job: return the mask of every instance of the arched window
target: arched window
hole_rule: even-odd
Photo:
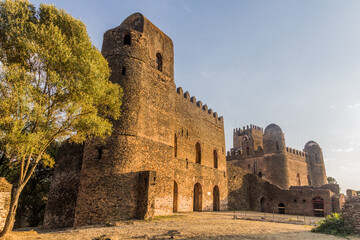
[[[250,148],[248,147],[247,146],[246,151],[247,155],[250,155]]]
[[[263,175],[262,172],[259,172],[258,175],[258,177],[262,178]]]
[[[300,174],[298,172],[297,174],[297,185],[300,186],[301,186]]]
[[[277,140],[276,143],[276,149],[279,150],[279,145]]]
[[[213,151],[214,163],[214,168],[218,168],[218,158],[217,151],[215,150]]]
[[[156,56],[156,66],[157,70],[162,71],[162,67],[163,63],[162,55],[159,53],[157,53]]]
[[[174,138],[174,157],[177,157],[177,136],[175,133]]]
[[[196,163],[201,164],[201,146],[199,142],[197,142],[195,147],[196,149]]]
[[[123,44],[126,45],[131,45],[131,36],[128,34],[127,33],[124,37],[124,41]]]

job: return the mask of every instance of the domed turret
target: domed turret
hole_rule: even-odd
[[[281,129],[278,125],[274,124],[269,124],[265,129],[263,137],[264,153],[285,153],[285,142],[284,135]]]
[[[327,183],[327,180],[325,168],[323,157],[322,150],[318,144],[314,141],[310,141],[305,144],[304,150],[307,154],[307,160],[310,170],[309,168],[309,173],[311,173],[308,177],[313,186],[321,186]]]
[[[272,124],[268,125],[265,129],[264,134],[277,133],[282,133],[282,131],[280,127],[278,125],[274,124]]]
[[[263,172],[263,176],[264,176],[271,180],[271,182],[285,189],[289,187],[288,164],[287,159],[285,153],[285,142],[284,135],[281,129],[278,125],[274,124],[270,124],[265,128],[263,137],[264,155],[264,169],[267,170]]]

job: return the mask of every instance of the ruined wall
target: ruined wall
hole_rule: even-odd
[[[358,196],[357,191],[349,189],[346,190],[346,195],[349,197]]]
[[[0,231],[3,229],[9,210],[11,198],[11,194],[12,186],[11,184],[7,182],[5,178],[1,177],[0,180]]]
[[[254,175],[246,173],[240,168],[228,163],[228,182],[229,192],[228,205],[230,210],[250,210],[279,213],[279,204],[284,204],[286,214],[314,216],[315,213],[313,199],[320,196],[323,200],[324,215],[331,213],[334,209],[332,197],[334,196],[330,190],[311,187],[306,187],[302,186],[296,187],[292,187],[288,190],[282,189],[277,186]],[[339,205],[336,210],[340,209]],[[341,203],[341,198],[338,202]]]
[[[342,213],[345,220],[346,225],[353,228],[355,233],[358,234],[360,234],[360,197],[351,197],[347,199],[343,209],[343,211]]]
[[[73,226],[75,215],[75,208],[79,185],[84,146],[80,144],[72,144],[65,141],[60,147],[54,172],[52,177],[49,194],[49,198],[46,206],[43,225],[48,228],[53,227],[68,227]]]
[[[230,163],[227,163],[227,168],[228,190],[228,209],[231,210],[248,210],[252,208],[250,208],[249,187],[249,182],[245,179],[245,175],[247,174],[243,169],[234,165]]]

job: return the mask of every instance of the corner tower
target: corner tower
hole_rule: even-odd
[[[173,44],[171,39],[160,30],[140,13],[135,13],[126,18],[118,27],[108,30],[104,35],[102,53],[107,60],[112,71],[110,80],[121,85],[124,93],[121,118],[113,123],[113,131],[110,137],[103,141],[97,140],[88,140],[85,145],[80,184],[75,214],[75,226],[134,218],[143,218],[149,206],[154,204],[148,195],[148,190],[156,179],[155,172],[163,170],[164,162],[172,158],[173,145],[175,97]]]
[[[270,124],[265,128],[263,137],[264,155],[264,168],[267,171],[262,174],[268,179],[272,179],[270,181],[275,184],[283,188],[289,188],[290,186],[289,182],[288,169],[288,162],[285,154],[286,150],[285,140],[284,135],[281,129],[278,125],[274,124]]]
[[[307,154],[306,160],[307,160],[309,176],[308,177],[308,181],[312,184],[308,184],[317,187],[327,184],[327,179],[323,157],[322,150],[319,145],[315,142],[314,141],[310,141],[305,144],[304,150]]]

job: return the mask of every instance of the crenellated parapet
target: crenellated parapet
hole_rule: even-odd
[[[252,130],[254,129],[259,131],[263,132],[263,128],[260,127],[252,124],[249,125],[245,126],[244,126],[241,128],[236,128],[233,130],[234,136],[235,134],[238,135],[242,135],[248,133]]]
[[[307,153],[300,150],[294,149],[290,147],[286,147],[286,151],[288,154],[292,154],[298,156],[307,157]]]
[[[207,104],[205,104],[203,105],[202,101],[197,101],[195,96],[191,96],[190,98],[190,94],[187,90],[184,94],[182,87],[178,87],[176,91],[178,95],[183,96],[183,99],[191,103],[196,107],[203,110],[204,113],[214,118],[218,121],[222,123],[223,123],[223,116],[218,116],[217,112],[213,112],[213,110],[208,108]]]

